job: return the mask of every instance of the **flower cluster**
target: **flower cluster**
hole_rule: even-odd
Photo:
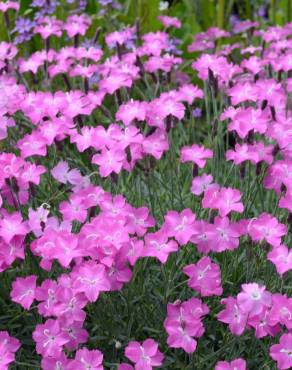
[[[204,334],[205,330],[202,320],[205,315],[209,313],[209,309],[207,305],[202,303],[201,299],[192,298],[187,301],[182,302],[177,300],[174,304],[170,303],[167,306],[167,316],[164,322],[164,327],[168,335],[167,342],[168,346],[172,348],[181,348],[188,353],[193,353],[197,346],[197,342],[195,338],[199,338]]]

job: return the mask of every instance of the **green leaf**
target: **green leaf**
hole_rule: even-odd
[[[133,25],[138,19],[140,22],[140,28],[143,33],[151,31],[157,31],[160,27],[160,23],[157,18],[160,13],[159,9],[159,5],[160,1],[158,0],[129,0],[124,4],[125,11],[123,15],[118,18],[124,22],[124,23]]]
[[[24,15],[26,11],[27,11],[31,4],[31,0],[20,0],[20,6],[19,13],[20,15]]]
[[[225,21],[224,17],[225,13],[225,0],[220,0],[218,1],[217,12],[217,26],[220,28],[224,28]]]

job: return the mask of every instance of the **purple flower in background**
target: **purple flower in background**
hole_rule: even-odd
[[[79,0],[79,9],[80,11],[84,11],[87,5],[87,0]]]
[[[192,112],[193,117],[198,118],[202,116],[202,112],[201,108],[195,108]]]
[[[32,7],[41,7],[45,6],[46,2],[45,0],[33,0],[33,2],[31,4]]]
[[[169,45],[167,49],[166,48],[166,52],[178,55],[182,54],[182,51],[178,49],[178,46],[181,45],[182,41],[174,37],[169,39]]]
[[[89,49],[91,47],[95,47],[98,45],[91,39],[85,38],[81,44],[81,46],[87,49]]]
[[[37,12],[35,13],[34,18],[37,19],[47,15],[51,15],[55,13],[56,9],[59,4],[60,3],[56,0],[50,0],[49,2],[45,0],[33,0],[31,6],[35,8],[39,8]]]
[[[235,14],[232,14],[230,17],[230,23],[232,27],[232,28],[237,24],[240,22],[240,18]]]
[[[34,28],[36,24],[35,22],[30,20],[29,18],[19,17],[16,21],[15,23],[15,27],[14,32],[22,33],[29,32]]]
[[[115,0],[98,0],[99,5],[103,8],[99,11],[99,15],[104,15],[106,14],[108,10],[112,9],[117,10],[121,10],[122,8],[121,4]]]
[[[97,84],[100,80],[100,75],[98,73],[94,73],[92,76],[92,77],[89,78],[88,83],[89,81],[89,86],[92,87],[93,85],[97,85]]]
[[[263,6],[261,6],[258,10],[258,14],[260,17],[264,17],[266,13],[265,7]]]
[[[268,17],[268,13],[267,4],[260,6],[257,11],[256,14],[258,16],[264,19],[267,19]]]
[[[101,6],[105,6],[112,5],[110,4],[114,1],[112,0],[100,0],[98,1]]]
[[[36,21],[32,21],[28,18],[20,17],[18,17],[15,23],[15,27],[12,32],[17,34],[14,41],[17,44],[23,43],[24,41],[28,41],[32,38],[33,34],[33,29],[36,25]]]

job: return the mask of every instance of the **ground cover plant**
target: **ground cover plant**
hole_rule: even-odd
[[[241,2],[220,2],[215,14],[211,5],[198,13],[191,13],[192,2],[153,2],[150,7],[141,2],[106,0],[64,3],[36,0],[31,3],[10,1],[0,3],[2,17],[0,51],[0,330],[0,369],[86,370],[91,369],[145,370],[156,369],[292,369],[291,227],[292,213],[292,24],[290,20],[290,1],[276,5],[262,2],[261,14],[254,14],[255,3],[244,2],[248,19],[242,20]]]

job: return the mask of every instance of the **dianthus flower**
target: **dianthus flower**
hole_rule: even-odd
[[[217,295],[221,295],[223,293],[223,289],[221,285],[221,275],[220,268],[217,264],[213,263],[209,257],[202,257],[196,264],[192,264],[188,265],[183,268],[183,272],[189,277],[188,284],[189,287],[199,292],[202,297]]]
[[[211,158],[213,157],[213,153],[211,149],[206,149],[202,146],[196,145],[198,144],[194,144],[190,147],[186,146],[181,149],[181,161],[184,162],[189,162],[189,161],[194,163],[200,168],[201,168],[205,167],[206,163],[206,159]]]
[[[242,202],[240,202],[241,198],[241,194],[238,189],[226,188],[222,188],[218,189],[214,188],[211,188],[204,193],[204,197],[202,203],[203,208],[218,209],[220,217],[226,217],[231,211],[234,211],[240,213],[244,212],[244,207]]]
[[[43,324],[38,324],[35,329],[33,333],[33,338],[36,343],[36,349],[37,353],[45,357],[55,357],[59,356],[61,352],[64,345],[70,341],[62,331],[60,324],[58,320],[49,319]]]
[[[246,361],[243,359],[241,357],[230,362],[224,361],[219,361],[215,366],[215,370],[246,370]]]
[[[289,334],[284,334],[280,337],[280,341],[279,344],[275,344],[270,347],[270,355],[277,363],[277,365],[278,369],[282,370],[289,369],[292,367],[292,334],[288,333]]]
[[[1,369],[6,370],[8,370],[10,366],[9,366],[15,359],[15,352],[20,348],[20,344],[19,340],[13,337],[9,336],[8,332],[6,331],[0,331],[0,363]]]
[[[178,301],[172,304],[170,302],[167,306],[167,316],[164,322],[164,327],[168,335],[167,342],[168,346],[172,348],[181,348],[188,353],[192,353],[196,350],[197,343],[196,339],[202,336],[205,330],[202,321],[203,316],[209,313],[209,309],[207,305],[203,304],[201,300],[197,298],[192,298],[184,302]]]
[[[35,298],[36,283],[37,277],[34,275],[33,275],[23,278],[18,278],[13,282],[12,287],[11,294],[10,294],[12,301],[19,303],[24,309],[28,310],[33,302]]]
[[[237,296],[237,302],[241,310],[246,313],[250,316],[257,315],[261,314],[265,308],[271,307],[272,301],[272,296],[270,292],[266,291],[265,286],[260,286],[256,283],[251,283],[247,284],[242,284],[242,290]]]
[[[242,310],[236,299],[233,297],[229,297],[221,300],[221,304],[223,304],[226,306],[217,316],[218,320],[229,325],[229,329],[233,335],[240,336],[244,331],[246,327],[247,323],[248,313]]]
[[[287,227],[283,224],[279,223],[276,217],[274,217],[267,213],[262,213],[259,217],[250,221],[248,228],[248,233],[253,241],[261,241],[265,240],[268,243],[274,247],[280,246],[282,236],[287,235]]]
[[[162,353],[158,350],[158,344],[154,340],[150,338],[151,339],[147,339],[141,344],[138,342],[130,342],[125,350],[125,356],[135,364],[135,370],[151,370],[155,367],[161,366],[163,362],[164,357]]]

